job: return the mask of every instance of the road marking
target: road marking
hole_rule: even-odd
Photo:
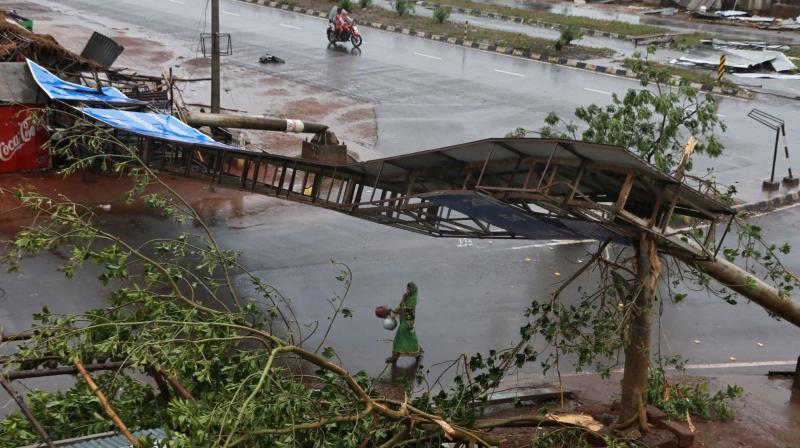
[[[302,28],[300,27],[281,23],[281,24],[278,25],[285,28],[287,28],[296,30],[300,30]]]
[[[442,58],[440,57],[424,54],[425,53],[414,52],[415,55],[419,56],[436,60],[442,60]]]
[[[704,364],[688,364],[684,366],[684,370],[726,369],[756,367],[781,366],[789,365],[792,366],[796,365],[797,360],[777,360],[773,361],[739,362],[714,363]],[[590,372],[575,372],[562,374],[562,376],[580,376],[597,375],[597,372]],[[623,368],[611,369],[611,373],[623,373],[624,369]],[[666,369],[672,371],[676,368],[670,367]]]
[[[184,5],[185,3],[185,2],[177,0],[167,0],[170,2],[175,4]]]
[[[592,242],[597,241],[592,239],[586,239],[584,240],[553,240],[547,243],[543,243],[511,247],[510,250],[517,250],[533,248],[549,247],[556,246],[567,245],[580,244]]]
[[[797,360],[777,360],[775,361],[738,362],[717,363],[703,364],[688,364],[684,367],[688,370],[717,369],[722,369],[752,367],[778,366],[789,365],[793,365],[797,363]]]
[[[584,90],[591,92],[602,94],[610,96],[612,95],[612,93],[605,91],[585,87]]]
[[[235,16],[239,17],[240,15],[240,14],[223,10],[221,12],[228,15]]]
[[[513,72],[502,70],[495,68],[494,71],[500,73],[518,77],[525,77],[525,75]]]

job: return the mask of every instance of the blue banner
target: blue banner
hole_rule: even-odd
[[[34,80],[50,99],[69,101],[89,102],[113,104],[142,105],[147,103],[140,100],[129,98],[116,88],[110,87],[104,87],[101,94],[96,88],[89,87],[65,81],[54,75],[44,68],[29,59],[28,58],[27,63]]]
[[[570,219],[536,215],[525,212],[493,198],[473,192],[463,193],[445,193],[425,196],[425,198],[443,206],[453,209],[465,215],[482,221],[503,229],[519,237],[534,240],[561,239],[589,239],[604,240],[615,236],[598,224]]]
[[[88,108],[79,108],[81,112],[90,117],[118,129],[147,137],[169,141],[177,143],[229,149],[240,149],[231,146],[216,142],[212,138],[189,126],[172,116],[163,114],[135,112],[110,109]]]

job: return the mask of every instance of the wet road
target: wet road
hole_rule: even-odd
[[[584,71],[523,60],[364,28],[365,42],[360,53],[350,54],[350,47],[326,48],[324,32],[325,20],[288,13],[256,5],[229,0],[222,0],[221,30],[232,34],[234,55],[223,59],[223,64],[237,64],[294,81],[339,91],[348,96],[365,99],[375,104],[378,117],[379,136],[376,151],[389,155],[448,145],[481,138],[501,136],[519,126],[536,129],[551,110],[570,118],[574,108],[592,103],[608,104],[612,94],[640,87],[636,81],[594,74]],[[797,101],[762,94],[754,102],[720,97],[720,112],[729,127],[721,140],[728,145],[724,160],[705,161],[698,157],[695,163],[695,173],[714,167],[721,182],[736,183],[746,199],[750,190],[759,191],[761,178],[769,174],[774,134],[745,116],[754,106],[786,120],[800,112]],[[182,45],[196,48],[198,36],[203,28],[203,0],[171,0],[112,1],[66,0],[61,3],[78,9],[67,8],[65,14],[84,14],[89,11],[98,16],[145,27]],[[256,61],[266,51],[286,59],[286,64],[262,65]],[[800,127],[788,125],[787,130],[789,142],[800,142]],[[122,17],[117,14],[120,3],[137,4]],[[786,85],[800,93],[800,81],[786,81]]]
[[[348,305],[357,311],[353,321],[332,331],[331,345],[354,347],[343,351],[343,360],[349,368],[379,372],[390,345],[382,341],[391,336],[371,314],[375,305],[397,303],[406,281],[415,280],[421,287],[418,330],[426,352],[426,365],[512,342],[523,319],[522,310],[534,298],[544,298],[560,278],[574,271],[591,247],[584,244],[559,245],[551,242],[505,242],[436,240],[356,220],[327,211],[293,206],[278,213],[249,216],[247,226],[219,227],[220,239],[228,247],[246,251],[246,263],[291,298],[303,321],[324,320],[330,309],[324,301],[336,287],[331,259],[347,263],[356,273]],[[608,102],[610,93],[637,86],[634,82],[365,29],[365,47],[359,55],[325,48],[324,21],[239,2],[222,1],[222,31],[233,35],[234,54],[222,63],[243,65],[291,80],[337,90],[344,95],[365,99],[376,104],[379,131],[378,152],[388,155],[503,134],[517,126],[536,126],[551,109],[566,114],[579,105]],[[800,331],[785,324],[776,324],[756,306],[729,307],[718,299],[694,296],[681,306],[667,306],[663,318],[670,351],[685,355],[695,364],[723,363],[732,355],[742,363],[796,359],[796,341]],[[88,22],[110,20],[151,29],[153,34],[193,48],[201,31],[204,0],[118,1],[63,0],[64,14],[79,14]],[[752,103],[723,98],[720,109],[732,126],[725,138],[730,148],[724,162],[696,163],[700,170],[713,165],[725,180],[752,183],[769,170],[763,152],[771,137],[743,116],[755,105],[783,117],[797,112],[795,102],[767,97]],[[796,208],[765,224],[776,237],[794,234],[800,211]],[[286,64],[268,67],[257,64],[258,56],[268,51],[288,60]],[[142,219],[140,235],[156,234],[161,224],[156,220]],[[800,141],[800,129],[790,127],[790,141]],[[136,5],[119,16],[121,5]],[[790,266],[800,268],[800,260],[793,258]],[[79,301],[80,289],[68,294]],[[704,341],[698,346],[690,341],[696,338]],[[757,348],[756,338],[766,345]],[[26,313],[10,309],[19,317]],[[108,225],[125,226],[125,221]]]

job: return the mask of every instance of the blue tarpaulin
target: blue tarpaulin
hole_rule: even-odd
[[[98,92],[97,89],[65,81],[54,75],[44,68],[29,59],[28,58],[27,63],[34,80],[50,99],[68,101],[91,102],[96,102],[114,104],[142,105],[147,103],[140,100],[129,98],[116,88],[110,87],[106,87],[102,88],[102,93]]]
[[[436,203],[503,229],[515,235],[534,240],[587,238],[586,239],[606,240],[615,236],[598,224],[569,219],[530,214],[490,197],[472,192],[465,193],[445,193],[427,196],[426,198]]]
[[[135,112],[111,109],[89,108],[79,108],[81,112],[90,117],[118,129],[147,137],[185,144],[230,149],[239,149],[215,141],[210,137],[187,125],[172,116],[164,114]]]

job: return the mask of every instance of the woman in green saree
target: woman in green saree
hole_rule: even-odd
[[[415,319],[415,309],[417,304],[418,288],[412,281],[407,284],[407,289],[398,307],[392,312],[399,317],[399,325],[393,343],[392,355],[386,359],[387,363],[395,363],[400,356],[421,357],[422,350],[418,342],[414,327]]]

